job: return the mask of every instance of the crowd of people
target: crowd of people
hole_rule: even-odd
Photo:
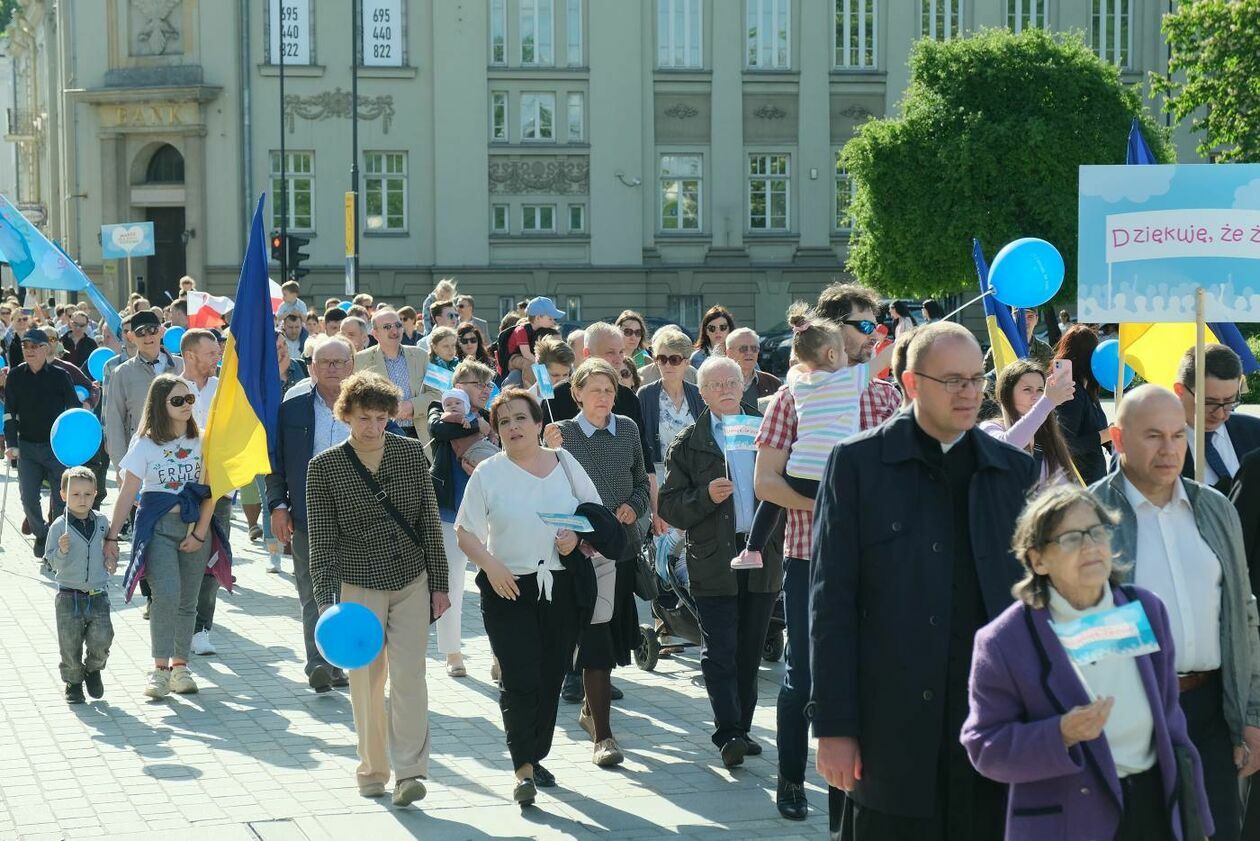
[[[1205,452],[1193,453],[1195,355],[1187,352],[1173,390],[1144,384],[1126,395],[1109,423],[1089,363],[1099,332],[1061,316],[1055,347],[1035,338],[1036,314],[1026,321],[1030,355],[996,371],[972,333],[925,304],[920,325],[905,304],[893,308],[889,332],[877,293],[858,284],[836,284],[788,312],[793,359],[784,381],[759,367],[760,337],[720,304],[704,312],[695,341],[678,325],[655,330],[634,310],[561,336],[562,311],[546,296],[524,301],[493,329],[452,279],[441,280],[418,309],[358,296],[310,307],[296,282],[284,283],[275,336],[282,391],[272,470],[238,492],[250,540],[273,539],[292,560],[308,685],[317,694],[348,687],[359,751],[358,791],[405,806],[424,798],[431,746],[425,652],[431,623],[447,678],[466,678],[462,638],[465,574],[471,561],[500,700],[515,802],[529,806],[558,780],[545,766],[563,700],[574,703],[597,768],[624,762],[612,704],[623,693],[611,678],[640,642],[639,601],[681,587],[696,611],[715,756],[731,770],[764,750],[752,731],[762,650],[780,596],[788,642],[776,708],[777,811],[789,821],[807,818],[806,780],[811,729],[834,837],[859,841],[1083,838],[1236,840],[1260,815],[1247,780],[1260,762],[1260,420],[1237,412],[1244,383],[1239,356],[1221,344],[1207,347]],[[55,585],[61,678],[69,704],[101,697],[112,634],[109,587],[121,566],[125,596],[143,591],[154,665],[142,692],[153,700],[199,691],[189,660],[209,652],[218,591],[230,587],[232,498],[210,498],[203,449],[225,331],[190,327],[184,277],[179,298],[160,308],[133,294],[118,338],[79,305],[24,309],[12,298],[0,305],[7,460],[16,464],[25,528]],[[340,601],[366,606],[385,628],[383,651],[366,667],[343,672],[315,644],[319,616]],[[1154,649],[1076,662],[1059,630],[1141,607]],[[69,408],[87,408],[101,417],[105,443],[86,467],[63,468],[49,444],[53,422]],[[643,583],[646,552],[677,544],[678,574]],[[97,381],[83,369],[98,345],[118,352]],[[98,512],[111,475],[119,488],[111,517]],[[163,338],[172,326],[185,328],[175,354]],[[752,417],[758,432],[748,446],[736,431]],[[1206,461],[1206,483],[1193,481],[1196,454]]]

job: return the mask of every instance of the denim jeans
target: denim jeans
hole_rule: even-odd
[[[18,468],[19,490],[24,513],[33,534],[37,540],[46,540],[49,523],[60,515],[65,506],[59,494],[61,478],[65,468],[54,455],[50,444],[20,441],[16,444],[19,451]],[[42,506],[42,486],[45,480],[49,484],[52,499],[51,516],[46,519]]]
[[[55,614],[61,660],[59,668],[61,678],[66,683],[75,684],[83,682],[86,673],[101,670],[105,666],[114,634],[111,620],[109,595],[104,592],[91,595],[85,592],[62,590],[57,593],[55,600]]]

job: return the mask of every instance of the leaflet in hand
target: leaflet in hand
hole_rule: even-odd
[[[1126,605],[1083,617],[1068,623],[1050,623],[1069,657],[1076,665],[1091,664],[1110,657],[1134,657],[1159,651],[1160,648],[1141,602],[1133,601]]]
[[[593,533],[593,528],[590,522],[585,516],[572,514],[552,513],[545,513],[539,512],[538,517],[545,523],[560,529],[567,529],[579,533]]]

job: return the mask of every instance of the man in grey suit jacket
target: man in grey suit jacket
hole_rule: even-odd
[[[120,464],[138,427],[150,385],[159,373],[183,374],[183,360],[171,356],[162,346],[162,328],[157,316],[149,311],[141,311],[132,316],[126,328],[127,338],[136,348],[136,355],[122,363],[109,375],[105,403],[105,434],[108,453],[114,465]]]
[[[430,439],[427,426],[427,411],[430,403],[440,399],[440,393],[425,388],[424,381],[428,365],[428,352],[417,346],[401,345],[402,333],[401,319],[396,311],[391,308],[379,311],[372,318],[373,335],[377,341],[376,345],[355,354],[354,371],[373,371],[395,383],[403,392],[396,421],[407,435],[428,444]]]

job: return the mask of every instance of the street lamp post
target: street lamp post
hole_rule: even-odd
[[[284,101],[285,97],[285,49],[286,11],[282,1],[279,5],[279,34],[278,38],[279,54],[279,92],[280,106],[278,110],[280,137],[279,143],[280,165],[280,188],[278,197],[273,196],[273,209],[278,198],[280,209],[280,228],[281,246],[280,251],[281,283],[287,282],[287,242],[287,207],[288,203],[287,180],[287,163],[285,145]]]
[[[346,202],[346,222],[348,229],[346,239],[346,296],[351,297],[359,292],[359,188],[358,143],[358,69],[360,62],[362,15],[361,0],[350,0],[352,17],[351,36],[352,79],[351,84],[352,157],[350,172],[351,187]]]

